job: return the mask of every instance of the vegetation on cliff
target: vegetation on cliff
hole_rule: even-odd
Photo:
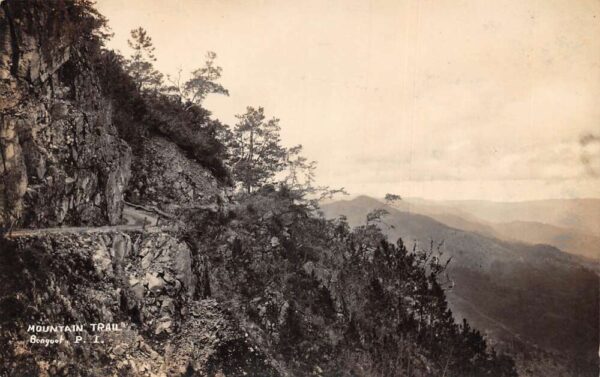
[[[72,33],[68,57],[52,73],[52,88],[46,83],[27,83],[34,89],[47,88],[50,96],[57,97],[55,87],[70,87],[69,107],[84,109],[82,119],[96,103],[103,112],[105,123],[97,123],[126,142],[127,157],[118,160],[132,169],[131,176],[120,180],[103,171],[92,176],[105,191],[90,197],[102,203],[102,195],[120,199],[111,213],[118,213],[123,199],[160,206],[160,211],[185,220],[174,234],[46,238],[20,244],[2,243],[1,279],[12,282],[0,291],[0,318],[6,343],[0,372],[24,375],[51,373],[58,375],[143,375],[159,369],[163,375],[289,376],[516,376],[512,359],[495,353],[478,332],[465,323],[456,324],[446,302],[444,291],[438,279],[444,268],[431,250],[407,249],[401,242],[390,244],[372,222],[352,230],[344,219],[326,220],[318,213],[314,199],[337,191],[313,186],[315,165],[300,155],[301,147],[285,148],[280,145],[278,120],[265,121],[263,109],[249,108],[232,131],[202,107],[202,98],[211,93],[228,94],[217,82],[221,74],[213,54],[178,91],[161,85],[162,78],[142,52],[152,48],[149,36],[140,28],[132,34],[137,52],[129,59],[103,47],[106,23],[88,0],[62,1],[49,6],[36,2],[5,1],[12,18],[30,8],[29,22],[64,22]],[[129,321],[135,329],[136,342],[88,353],[71,348],[34,353],[33,361],[23,357],[19,339],[28,320],[63,322],[92,319]],[[194,163],[174,163],[173,169],[206,169],[211,177],[199,177],[196,171],[182,171],[190,182],[177,187],[151,167],[167,164],[150,151],[167,144],[174,156]],[[197,205],[206,191],[235,191],[234,195],[215,195],[214,206]],[[50,50],[63,33],[57,31],[47,41],[39,36],[38,42]],[[69,220],[81,226],[83,216],[75,206]],[[78,193],[59,185],[61,195],[68,199]],[[85,77],[99,84],[97,91],[83,85]],[[47,180],[39,179],[38,191],[46,190]],[[210,339],[198,346],[194,339],[201,335]],[[70,160],[53,160],[51,165],[59,167]],[[99,144],[89,148],[110,149],[111,145]],[[27,100],[42,101],[34,91]],[[25,149],[23,166],[31,166]],[[161,360],[155,350],[172,356]],[[29,283],[17,282],[19,276],[27,276]],[[179,201],[183,191],[191,201]]]
[[[262,339],[261,345],[285,364],[294,375],[363,376],[510,376],[515,375],[512,361],[489,350],[481,335],[467,324],[457,325],[447,307],[444,291],[437,280],[444,268],[431,250],[407,250],[400,240],[397,245],[389,243],[375,225],[367,225],[351,230],[344,219],[328,220],[313,215],[309,206],[298,205],[295,195],[284,188],[277,190],[265,187],[239,201],[226,218],[214,219],[210,228],[204,223],[189,234],[197,252],[209,258],[211,268],[210,291],[212,296],[236,309],[234,313],[246,322],[255,339]]]

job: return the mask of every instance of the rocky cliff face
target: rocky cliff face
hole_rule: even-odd
[[[205,295],[207,287],[201,277],[205,266],[194,264],[191,251],[187,245],[167,233],[146,231],[32,236],[19,238],[18,246],[13,245],[15,253],[1,253],[0,273],[6,283],[0,290],[4,298],[12,294],[10,302],[3,300],[1,341],[9,346],[0,351],[0,373],[9,371],[10,376],[53,376],[57,375],[122,376],[184,376],[190,367],[201,376],[228,368],[227,355],[232,352],[251,369],[271,370],[260,351],[252,349],[245,334],[222,306],[212,299],[199,300],[194,298]],[[84,324],[84,331],[57,333],[31,330],[30,325],[62,325]],[[63,342],[47,347],[31,343],[32,336],[42,339],[64,337]],[[113,332],[93,329],[92,324],[109,324],[116,327]],[[3,244],[5,251],[11,246]]]
[[[133,182],[128,193],[128,199],[137,203],[148,203],[158,206],[164,210],[175,213],[181,210],[205,207],[212,207],[218,210],[218,205],[227,201],[224,195],[225,191],[212,174],[197,162],[187,158],[180,147],[160,136],[151,136],[143,142],[140,153],[134,157],[133,170]]]
[[[0,353],[0,375],[21,376],[111,376],[239,375],[258,370],[260,375],[276,375],[276,370],[261,351],[254,347],[229,311],[209,296],[208,267],[177,234],[155,229],[123,230],[96,226],[121,224],[125,194],[133,202],[161,208],[171,213],[197,206],[216,211],[224,200],[222,187],[209,171],[187,157],[177,145],[158,134],[145,140],[139,153],[134,155],[129,145],[120,138],[114,125],[111,100],[102,95],[99,79],[89,58],[89,50],[75,20],[73,2],[5,1],[0,8],[0,227],[42,229],[37,233],[0,243],[0,343],[7,345]],[[42,326],[59,326],[83,324],[84,330],[75,332],[54,332]],[[59,226],[77,227],[73,232],[60,231],[44,233],[43,229]],[[63,339],[59,344],[31,343],[32,336],[42,339]],[[91,324],[111,324],[115,331],[95,330]],[[136,172],[132,180],[132,163]]]
[[[131,81],[115,54],[100,50],[101,41],[94,37],[94,12],[88,0],[8,0],[2,3],[0,18],[0,203],[2,210],[0,226],[21,228],[0,240],[0,345],[0,376],[341,376],[513,376],[511,362],[488,351],[480,334],[454,324],[443,294],[423,257],[385,242],[375,226],[352,232],[344,221],[331,222],[314,215],[310,205],[288,189],[266,186],[233,202],[227,196],[228,171],[222,159],[222,146],[215,136],[218,124],[202,107],[189,108],[167,96],[144,95],[135,85],[110,87],[106,82],[117,77]],[[133,203],[122,219],[125,199]]]
[[[48,9],[50,3],[36,2],[25,4],[17,2],[3,2],[0,15],[0,90],[2,94],[0,122],[1,181],[0,188],[2,211],[1,225],[40,226],[54,226],[70,224],[115,224],[120,220],[123,195],[130,176],[131,152],[127,144],[120,140],[112,123],[110,104],[101,96],[96,76],[82,55],[83,46],[78,43],[70,22],[68,9],[61,3],[56,3],[56,8]]]

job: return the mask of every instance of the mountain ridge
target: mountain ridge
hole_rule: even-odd
[[[0,6],[0,110],[0,174],[0,282],[0,359],[0,375],[22,377],[38,376],[209,377],[327,376],[478,377],[483,375],[517,377],[513,359],[493,351],[480,333],[466,322],[455,324],[438,279],[439,263],[408,251],[402,244],[390,244],[375,226],[352,231],[344,221],[328,221],[314,213],[315,204],[305,196],[307,191],[284,183],[278,187],[259,181],[236,192],[228,154],[235,150],[219,136],[228,129],[197,101],[149,89],[131,67],[134,61],[106,48],[107,21],[89,0],[6,0]],[[82,324],[80,333],[30,333],[31,323],[42,326]],[[139,43],[148,47],[150,39],[141,28],[135,30]],[[106,323],[115,331],[99,333],[89,324]],[[151,68],[150,60],[136,60]]]
[[[516,241],[534,244],[545,244],[554,246],[565,252],[597,261],[600,256],[600,237],[589,231],[583,231],[579,229],[556,225],[541,219],[525,221],[517,219],[506,222],[495,222],[486,220],[462,208],[447,206],[444,201],[435,201],[416,198],[410,198],[390,204],[394,208],[408,212],[423,214],[453,228],[469,231],[473,231],[491,237],[508,241]],[[578,199],[561,199],[562,201],[580,200]],[[488,202],[490,203],[503,204],[499,202]],[[595,223],[590,223],[591,228]],[[460,203],[465,201],[456,201]]]
[[[322,209],[326,217],[344,215],[352,226],[363,225],[367,214],[374,209],[384,209],[390,213],[382,218],[380,228],[392,241],[401,237],[407,245],[428,245],[432,242],[439,243],[443,241],[443,256],[453,259],[447,267],[455,288],[447,293],[453,313],[463,316],[482,330],[490,332],[490,336],[506,346],[515,340],[514,334],[519,334],[517,341],[529,343],[547,351],[560,354],[562,349],[569,349],[571,364],[579,362],[577,353],[587,354],[587,365],[593,365],[596,349],[598,320],[597,308],[598,276],[585,267],[578,257],[564,252],[551,245],[535,245],[499,239],[450,227],[428,216],[401,211],[373,198],[362,196],[357,198],[323,205]],[[573,312],[563,306],[567,303],[573,308]],[[511,331],[502,331],[502,326],[506,325]],[[504,325],[499,327],[493,321],[498,321]]]

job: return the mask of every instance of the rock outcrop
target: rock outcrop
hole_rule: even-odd
[[[80,375],[85,370],[88,376],[181,376],[191,371],[197,375],[208,375],[240,368],[229,359],[234,354],[245,370],[275,371],[261,351],[252,345],[229,312],[213,299],[195,299],[207,289],[198,278],[206,266],[194,264],[190,248],[169,234],[161,232],[116,232],[112,234],[74,234],[35,236],[19,239],[18,245],[2,244],[4,253],[0,253],[0,274],[6,281],[0,292],[4,295],[12,294],[13,300],[0,310],[3,321],[2,343],[11,345],[0,350],[0,372],[12,371],[11,376],[35,376]],[[42,332],[29,327],[45,324],[58,325],[84,324],[82,331]],[[32,336],[38,339],[64,339],[51,347],[31,343]],[[91,324],[110,324],[110,331],[95,329]],[[37,297],[34,308],[29,300]]]
[[[159,135],[149,137],[135,156],[127,143],[121,139],[113,122],[112,100],[104,95],[89,54],[93,48],[82,29],[81,2],[51,1],[3,1],[0,10],[0,227],[39,228],[75,226],[82,232],[40,232],[14,241],[0,240],[0,343],[7,345],[0,352],[0,375],[23,376],[85,375],[92,376],[133,376],[278,375],[276,366],[251,340],[228,309],[210,297],[209,266],[202,256],[196,256],[179,234],[147,229],[142,225],[135,231],[105,230],[95,233],[94,226],[120,224],[126,191],[133,202],[176,213],[181,209],[202,208],[212,211],[222,208],[225,190],[215,177],[174,143]],[[79,324],[85,327],[80,331],[46,331],[48,326],[70,326]],[[93,328],[92,324],[108,324],[110,332]],[[132,182],[132,164],[136,170]],[[59,341],[47,346],[46,341]]]
[[[54,226],[72,224],[115,224],[120,221],[124,191],[130,177],[131,153],[129,146],[119,138],[111,120],[111,104],[101,96],[98,81],[90,65],[82,55],[84,48],[77,39],[76,29],[71,21],[72,16],[64,3],[31,2],[27,4],[4,1],[0,13],[0,90],[2,97],[0,104],[0,150],[1,154],[0,173],[0,204],[3,210],[0,225],[41,226]]]
[[[387,243],[374,225],[352,232],[344,221],[330,222],[314,214],[313,204],[286,187],[265,186],[254,193],[228,197],[231,182],[224,147],[218,136],[222,127],[202,106],[190,106],[165,94],[145,92],[131,80],[118,54],[102,50],[101,38],[96,35],[103,21],[87,0],[5,0],[0,12],[0,186],[1,226],[23,228],[0,239],[0,345],[0,376],[187,376],[234,377],[305,376],[486,376],[513,377],[511,360],[495,357],[478,333],[454,323],[443,292],[431,271],[438,267],[422,255]],[[125,198],[133,204],[126,211],[130,219],[122,219]]]
[[[127,196],[131,201],[139,203],[150,203],[170,212],[177,212],[181,209],[188,209],[210,207],[217,209],[218,205],[226,202],[225,191],[216,178],[205,168],[197,162],[187,157],[180,147],[160,136],[152,136],[143,142],[141,152],[134,157],[133,168],[133,182]]]

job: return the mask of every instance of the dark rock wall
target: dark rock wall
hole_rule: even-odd
[[[228,311],[213,299],[194,300],[199,285],[194,271],[205,266],[194,266],[191,249],[172,235],[160,232],[109,233],[38,236],[20,239],[18,244],[0,243],[0,276],[6,280],[0,288],[0,342],[10,346],[0,349],[0,376],[109,376],[177,376],[240,375],[271,376],[277,374],[266,357],[252,344]],[[43,333],[27,332],[28,326],[38,324],[85,324],[85,330],[77,333]],[[28,343],[32,334],[42,339],[65,337],[66,341],[49,347]],[[91,323],[110,323],[118,325],[118,331],[104,332],[92,331]],[[75,336],[82,336],[87,343],[76,343]]]
[[[117,224],[121,216],[123,194],[130,176],[131,152],[129,146],[119,139],[112,123],[110,103],[102,98],[96,76],[91,68],[81,56],[73,31],[69,27],[67,7],[61,2],[32,2],[4,1],[0,11],[0,111],[0,191],[2,214],[0,225],[35,226],[54,226],[72,224]]]
[[[223,165],[213,147],[201,127],[176,128],[182,124],[203,125],[202,121],[176,111],[140,136],[134,152],[117,134],[110,100],[104,97],[90,58],[89,46],[80,40],[71,7],[88,2],[7,0],[0,9],[0,227],[12,226],[40,228],[67,225],[83,228],[71,233],[40,231],[37,236],[20,236],[17,241],[0,240],[0,344],[9,346],[0,347],[0,376],[293,376],[429,376],[445,374],[424,346],[412,347],[417,338],[405,339],[403,333],[388,338],[389,329],[400,329],[395,310],[405,304],[398,292],[383,292],[378,274],[385,269],[373,246],[362,257],[350,258],[345,236],[282,193],[266,187],[265,192],[236,205],[227,196],[226,179],[215,179]],[[88,344],[74,343],[74,334],[50,334],[46,337],[66,336],[69,341],[50,348],[30,343],[29,324],[117,323],[120,330],[99,334],[105,344],[89,344],[95,334],[88,328],[80,334],[88,338]],[[92,229],[96,226],[120,223],[124,197],[165,217],[169,227],[122,232],[115,228]],[[391,269],[387,280],[397,284],[398,271]],[[424,271],[411,281],[426,286]],[[397,371],[394,366],[406,364],[404,372]]]
[[[211,173],[199,163],[186,157],[185,153],[175,143],[171,142],[160,136],[152,136],[143,141],[142,149],[138,155],[134,156],[132,184],[128,193],[128,197],[131,201],[139,203],[145,202],[158,206],[164,210],[177,213],[179,209],[186,209],[213,206],[227,201],[223,187]]]

